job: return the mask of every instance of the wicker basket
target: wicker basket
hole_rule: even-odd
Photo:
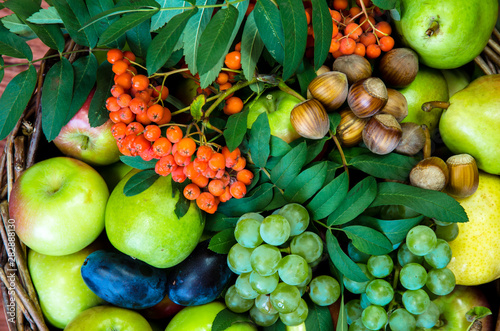
[[[0,228],[1,239],[3,244],[0,250],[0,284],[3,301],[4,313],[8,322],[9,331],[50,330],[44,320],[34,287],[27,266],[27,248],[19,239],[12,229],[8,211],[8,197],[15,181],[23,172],[37,161],[37,151],[42,142],[41,109],[41,89],[44,77],[51,64],[50,61],[43,61],[38,72],[38,78],[36,88],[28,105],[15,127],[8,137],[4,151],[0,161],[0,213],[3,224]],[[500,73],[500,32],[495,29],[489,42],[482,54],[474,60],[486,74],[495,74]],[[80,47],[71,40],[67,40],[65,52],[78,49]],[[491,284],[497,293],[497,301],[500,301],[500,280]],[[70,62],[74,62],[78,53],[67,56]],[[496,325],[496,331],[500,331],[500,317]],[[45,55],[57,54],[52,49]],[[500,315],[500,310],[498,315],[495,311],[495,317]],[[494,304],[498,308],[499,302]]]

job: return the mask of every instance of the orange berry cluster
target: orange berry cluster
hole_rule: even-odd
[[[358,6],[348,9],[348,0],[333,0],[333,9],[329,9],[333,22],[333,27],[332,38],[329,51],[335,59],[343,55],[355,54],[372,59],[379,57],[382,51],[386,52],[390,50],[394,47],[394,39],[390,36],[392,32],[391,25],[387,22],[382,20],[377,23],[376,18],[382,16],[383,11],[379,8],[373,5],[370,0],[355,0]],[[306,56],[312,57],[314,42],[314,32],[312,26],[312,7],[305,8],[308,25],[308,36]],[[362,9],[361,2],[362,1],[368,15],[367,17]]]

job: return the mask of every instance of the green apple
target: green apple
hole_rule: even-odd
[[[104,228],[104,216],[109,193],[106,183],[96,170],[84,162],[69,157],[56,157],[39,162],[27,169],[15,183],[10,196],[9,205],[10,216],[15,220],[15,230],[20,239],[30,248],[42,254],[59,256],[75,253],[86,247],[96,239]]]
[[[406,98],[408,105],[408,114],[402,122],[413,122],[421,125],[426,124],[432,134],[436,129],[443,109],[435,108],[430,111],[432,112],[423,112],[421,109],[422,104],[429,101],[433,101],[437,100],[446,101],[448,100],[448,85],[442,73],[438,70],[430,68],[420,65],[418,73],[414,81],[408,86],[399,90]]]
[[[480,54],[486,45],[497,20],[498,12],[498,0],[401,0],[401,21],[395,21],[395,25],[398,32],[402,37],[402,42],[415,50],[419,54],[420,62],[430,67],[442,69],[450,69],[459,67],[471,61]]]
[[[440,120],[439,129],[443,140],[446,145],[453,153],[457,154],[466,153],[472,155],[476,160],[479,168],[489,173],[499,175],[500,173],[500,149],[498,145],[500,137],[500,97],[500,74],[494,75],[487,75],[480,77],[472,82],[464,89],[455,94],[449,101],[450,105],[443,113]]]
[[[183,261],[194,249],[198,243],[204,228],[204,219],[195,202],[191,201],[187,212],[180,220],[175,213],[175,207],[179,197],[178,190],[172,195],[172,183],[171,176],[159,177],[151,186],[141,193],[133,196],[125,196],[123,190],[126,183],[137,171],[132,171],[120,181],[111,194],[106,208],[105,225],[107,235],[112,245],[123,253],[143,261],[157,268],[169,268]]]
[[[119,160],[120,153],[111,131],[113,123],[110,119],[98,127],[91,127],[88,116],[89,109],[92,98],[94,94],[94,89],[90,94],[82,107],[67,124],[63,127],[58,135],[54,140],[54,143],[62,153],[67,156],[76,158],[94,166],[111,164]]]
[[[98,306],[86,310],[81,313],[68,324],[64,330],[65,331],[137,331],[153,331],[147,320],[137,312],[130,310],[113,306]]]
[[[290,114],[295,105],[299,103],[300,100],[286,92],[279,90],[262,94],[259,98],[248,104],[245,108],[249,110],[247,121],[247,128],[250,129],[257,118],[261,113],[266,112],[267,114],[272,135],[276,136],[288,143],[300,137],[290,122]]]
[[[467,87],[471,80],[470,75],[464,70],[460,68],[455,69],[442,69],[441,71],[447,82],[448,86],[448,93],[450,98],[457,92]]]
[[[120,161],[119,161],[112,164],[95,168],[100,174],[106,182],[109,190],[112,191],[122,178],[134,168]]]
[[[104,301],[91,291],[84,282],[80,273],[80,269],[87,256],[94,251],[100,248],[99,242],[97,241],[80,251],[72,254],[61,256],[51,256],[38,253],[34,250],[30,250],[28,256],[28,266],[30,274],[40,302],[40,306],[44,316],[51,324],[59,328],[63,328],[80,313],[87,309],[104,303]]]
[[[211,331],[213,322],[219,312],[226,308],[225,304],[215,301],[207,304],[196,306],[186,307],[174,316],[167,326],[166,331]],[[257,331],[257,328],[252,324],[239,322],[234,324],[224,331]]]

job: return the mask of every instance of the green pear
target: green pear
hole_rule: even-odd
[[[475,80],[464,89],[458,92],[450,98],[448,107],[441,117],[439,127],[440,133],[443,140],[446,145],[453,153],[457,154],[466,153],[472,155],[476,160],[479,168],[486,172],[497,175],[500,174],[500,150],[497,145],[500,139],[500,74],[482,76]]]
[[[457,285],[478,285],[488,283],[496,279],[500,278],[500,219],[498,215],[500,214],[500,177],[482,172],[480,172],[478,189],[474,194],[466,198],[460,199],[456,199],[466,211],[469,221],[465,223],[459,223],[459,233],[456,239],[449,243],[452,250],[452,259],[447,267],[455,274]]]
[[[177,189],[173,195],[172,181],[171,176],[161,176],[146,190],[136,195],[126,197],[123,192],[124,186],[131,177],[139,171],[133,170],[120,181],[111,194],[106,207],[105,220],[105,227],[107,235],[112,245],[121,252],[143,261],[157,268],[166,268],[174,266],[184,260],[195,248],[202,234],[205,222],[200,210],[194,201],[187,202],[189,207],[185,215],[179,219],[175,213],[176,204],[181,194]]]
[[[418,73],[414,81],[409,86],[398,90],[404,95],[407,100],[408,106],[408,116],[401,122],[413,122],[420,125],[425,124],[429,129],[432,134],[437,128],[442,111],[442,109],[436,108],[427,113],[422,111],[421,108],[422,104],[429,101],[440,100],[448,101],[448,85],[442,73],[438,70],[421,65],[420,65]]]
[[[449,97],[453,96],[457,92],[465,88],[471,82],[471,78],[469,74],[464,70],[460,68],[455,69],[442,69],[441,71],[446,80],[448,85],[448,89]]]
[[[114,188],[125,175],[133,169],[132,167],[126,164],[121,161],[118,161],[114,163],[109,165],[99,167],[95,167],[95,168],[103,178],[107,185],[110,193]]]
[[[459,67],[469,62],[482,52],[486,45],[497,20],[498,12],[498,0],[401,0],[401,19],[395,22],[397,32],[401,35],[403,43],[415,50],[419,55],[420,62],[430,67],[442,69],[450,69]]]

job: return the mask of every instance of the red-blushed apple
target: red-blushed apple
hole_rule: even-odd
[[[151,307],[142,310],[138,310],[142,315],[149,319],[162,319],[172,317],[184,308],[184,306],[179,305],[170,300],[169,296],[165,296],[159,303]]]
[[[104,216],[109,193],[106,183],[96,170],[84,162],[69,157],[55,157],[37,163],[28,169],[18,178],[13,187],[10,195],[9,206],[10,217],[14,219],[15,230],[20,239],[30,248],[42,254],[59,256],[75,253],[86,247],[95,240],[104,229]]]
[[[82,107],[75,115],[61,130],[58,136],[54,139],[54,143],[63,154],[67,156],[79,159],[91,165],[107,165],[115,162],[119,160],[120,153],[115,140],[112,134],[111,129],[113,122],[109,120],[99,127],[91,127],[88,116],[90,104],[95,90],[92,90]]]
[[[97,306],[86,310],[81,313],[68,324],[64,330],[67,331],[129,331],[153,331],[147,320],[137,312],[127,309],[111,306]]]
[[[89,308],[106,303],[105,301],[92,292],[83,281],[80,271],[82,265],[88,255],[102,246],[98,240],[82,250],[75,253],[63,256],[51,256],[38,253],[30,249],[28,256],[28,266],[31,278],[37,292],[43,314],[47,321],[54,326],[59,328],[63,328],[80,313]]]

